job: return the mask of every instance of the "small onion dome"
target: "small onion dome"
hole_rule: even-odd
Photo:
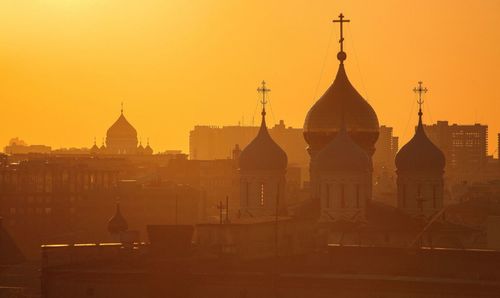
[[[94,138],[94,143],[90,150],[90,153],[93,155],[95,155],[99,153],[99,148],[96,144],[96,140]]]
[[[315,170],[325,171],[346,172],[365,172],[371,170],[372,166],[370,158],[366,152],[357,144],[356,144],[348,134],[346,129],[343,126],[335,137],[326,147],[321,150],[313,160],[313,166]]]
[[[379,125],[377,116],[374,110],[371,106],[358,92],[349,81],[343,63],[340,63],[335,80],[332,84],[315,104],[311,108],[308,113],[305,120],[304,129],[305,134],[339,132],[341,125],[340,113],[338,111],[342,108],[345,114],[345,124],[349,129],[349,131],[374,133],[378,137]],[[374,138],[373,143],[377,140]]]
[[[105,153],[106,151],[106,146],[104,144],[104,139],[101,146],[99,149],[100,153]]]
[[[427,137],[422,124],[421,113],[419,111],[419,122],[415,134],[411,140],[400,149],[396,156],[395,163],[398,171],[434,172],[443,172],[445,165],[445,157],[441,150]]]
[[[285,152],[270,136],[266,126],[265,117],[265,109],[262,112],[262,122],[257,136],[241,151],[239,162],[240,170],[285,170],[287,167],[288,160]]]
[[[144,154],[148,155],[152,155],[153,154],[153,150],[149,143],[149,138],[147,144],[147,145],[144,149]]]
[[[142,143],[141,141],[138,147],[137,146],[137,151],[135,152],[139,155],[143,155],[144,154],[144,150],[145,150],[142,144]]]
[[[119,117],[115,122],[107,131],[107,137],[108,139],[117,138],[136,138],[137,136],[137,132],[135,128],[128,122],[124,115],[122,111]]]
[[[119,203],[117,203],[116,207],[116,211],[114,215],[112,216],[108,222],[108,231],[112,234],[116,234],[127,231],[128,229],[128,225],[124,217],[122,216]]]

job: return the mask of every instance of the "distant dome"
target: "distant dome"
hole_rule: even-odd
[[[142,144],[142,141],[137,148],[136,154],[137,153],[139,155],[143,155],[145,153],[145,149]]]
[[[90,149],[90,153],[94,155],[99,153],[99,149],[100,150],[98,146],[97,147],[96,142],[94,139],[94,143],[93,145]]]
[[[285,152],[271,137],[268,132],[265,121],[265,111],[262,112],[262,122],[258,134],[241,152],[239,160],[240,170],[286,170],[288,160]]]
[[[370,171],[372,167],[369,155],[359,146],[355,143],[347,133],[346,129],[342,128],[333,140],[324,148],[319,152],[312,162],[313,167],[317,170],[324,171],[331,171],[350,172],[354,171],[359,172],[363,172]]]
[[[148,140],[147,146],[144,149],[144,154],[148,155],[152,155],[153,154],[153,150],[151,146],[150,148],[149,142]]]
[[[137,132],[135,128],[129,123],[122,112],[119,117],[115,122],[107,131],[107,139],[122,138],[129,138],[136,139],[137,137]]]
[[[118,203],[116,206],[116,211],[112,218],[108,221],[108,231],[112,234],[116,234],[127,231],[128,229],[128,225],[125,219],[122,215],[120,210],[120,206]]]
[[[395,163],[398,171],[437,172],[443,172],[445,165],[445,157],[441,150],[429,139],[425,133],[420,115],[419,123],[415,134],[411,140],[400,149],[396,156]]]

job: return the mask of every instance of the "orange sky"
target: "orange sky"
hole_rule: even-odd
[[[302,126],[306,112],[332,81],[337,68],[338,28],[330,22],[342,11],[351,20],[346,29],[347,72],[352,82],[376,110],[381,124],[394,126],[403,143],[411,136],[416,119],[416,107],[411,89],[422,79],[430,91],[426,99],[424,121],[429,122],[446,119],[452,122],[467,123],[482,122],[490,125],[490,153],[494,153],[497,143],[496,133],[500,131],[500,118],[498,113],[500,73],[500,1],[489,0],[475,1],[428,0],[414,1],[307,1],[161,0],[155,1],[107,0],[0,1],[0,146],[16,135],[31,144],[46,144],[55,147],[90,146],[95,135],[99,140],[119,114],[121,100],[125,101],[125,114],[144,140],[149,136],[154,150],[179,149],[188,150],[188,131],[196,124],[234,125],[244,117],[248,124],[254,113],[258,96],[255,90],[264,78],[272,90],[269,124],[284,118],[288,125]]]

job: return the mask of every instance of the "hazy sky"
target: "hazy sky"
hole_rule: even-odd
[[[258,96],[256,89],[263,78],[272,90],[270,124],[282,119],[294,127],[302,126],[306,112],[332,81],[337,70],[338,28],[330,22],[342,11],[351,21],[346,27],[346,65],[349,77],[358,90],[375,108],[381,124],[393,126],[404,143],[411,135],[416,119],[415,97],[411,91],[419,79],[431,90],[426,98],[424,119],[427,123],[445,119],[460,123],[484,122],[490,125],[490,153],[495,152],[500,124],[499,102],[500,68],[500,0],[469,1],[432,0],[410,1],[338,1],[188,0],[131,1],[127,0],[67,0],[0,1],[0,146],[16,135],[31,144],[46,144],[54,147],[91,146],[94,135],[100,140],[119,115],[121,101],[125,101],[125,114],[144,140],[149,136],[154,150],[179,149],[187,151],[189,130],[196,124],[226,125],[239,123],[243,117],[248,125],[254,114]]]

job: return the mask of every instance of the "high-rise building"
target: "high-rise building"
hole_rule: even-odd
[[[399,142],[399,138],[393,135],[393,128],[383,125],[379,127],[379,137],[375,145],[375,152],[373,156],[374,170],[376,172],[380,169],[384,168],[392,171],[394,168],[394,160],[398,150]]]
[[[437,121],[437,123],[432,125],[424,125],[424,130],[434,144],[438,146],[444,154],[446,158],[446,172],[447,176],[461,177],[465,179],[469,176],[471,177],[479,172],[485,166],[487,159],[488,133],[488,126],[479,124],[467,125],[454,124],[450,125],[447,121]]]
[[[191,160],[201,160],[230,159],[236,144],[242,149],[246,147],[254,138],[258,134],[259,126],[225,126],[221,127],[213,126],[196,126],[190,132],[189,148]],[[309,157],[306,150],[307,145],[304,140],[302,128],[298,128],[286,127],[285,122],[281,119],[279,123],[268,129],[268,131],[273,140],[285,151],[288,157],[288,165],[296,168],[300,168],[302,175],[301,180],[308,180],[308,171]]]

